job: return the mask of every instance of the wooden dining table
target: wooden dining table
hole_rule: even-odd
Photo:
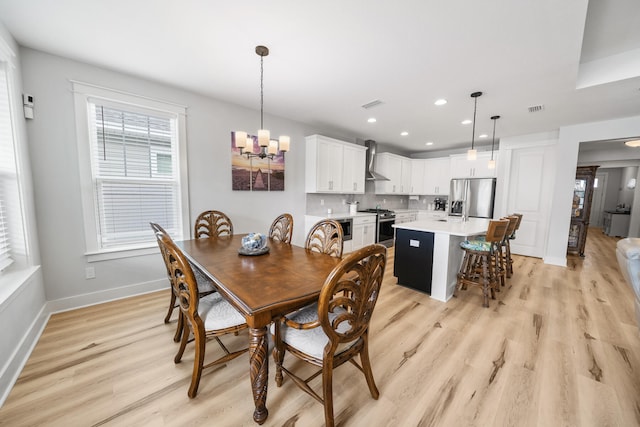
[[[213,238],[203,238],[176,242],[188,259],[207,276],[212,280],[220,293],[244,316],[249,327],[250,378],[255,408],[253,418],[256,423],[263,424],[269,415],[266,405],[268,378],[268,327],[270,323],[281,316],[304,306],[318,299],[324,281],[340,260],[334,257],[309,251],[303,248],[268,239],[269,253],[256,256],[239,255],[243,234]]]

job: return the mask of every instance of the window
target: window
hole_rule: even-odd
[[[10,87],[9,83],[8,64],[0,59],[0,271],[4,270],[22,255],[26,255],[26,249],[24,237],[24,230],[15,153],[15,143],[11,111]]]
[[[88,255],[156,246],[155,240],[148,222],[158,222],[177,240],[188,234],[187,203],[184,128],[184,107],[177,106],[74,82],[78,133],[78,141],[81,177],[83,184],[83,204]]]

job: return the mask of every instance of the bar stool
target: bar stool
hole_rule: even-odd
[[[508,232],[506,239],[506,259],[507,277],[511,277],[513,273],[513,261],[511,255],[510,245],[510,241],[516,239],[516,233],[520,226],[523,215],[518,213],[514,213],[509,217],[516,217],[517,219],[514,230],[509,234]]]
[[[505,237],[507,229],[510,221],[505,219],[503,220],[491,220],[488,227],[484,240],[467,240],[459,244],[465,253],[461,267],[457,277],[457,288],[460,290],[466,289],[468,285],[481,287],[483,291],[483,307],[489,307],[489,291],[491,294],[491,298],[495,300],[495,292],[505,279],[505,273],[504,268],[499,268],[502,262],[501,245]]]
[[[510,244],[510,240],[515,237],[515,233],[520,217],[513,215],[511,215],[500,219],[507,219],[509,222],[505,236],[501,244],[502,265],[500,266],[506,271],[506,278],[510,278],[513,273],[513,261],[511,255]]]

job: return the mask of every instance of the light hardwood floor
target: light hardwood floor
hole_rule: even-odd
[[[371,399],[363,375],[348,363],[334,372],[335,413],[338,426],[640,426],[640,339],[633,311],[633,295],[616,267],[615,239],[604,236],[599,228],[590,230],[585,258],[570,257],[568,268],[544,265],[540,259],[515,256],[514,276],[488,309],[482,307],[481,291],[477,288],[461,291],[447,303],[431,300],[428,296],[394,284],[392,255],[372,324],[370,350],[375,378],[381,394],[378,401]],[[53,315],[4,406],[0,410],[0,426],[158,426],[167,425],[252,426],[253,405],[248,376],[248,355],[204,373],[196,399],[187,398],[194,352],[187,350],[181,364],[172,363],[178,346],[172,340],[176,323],[163,324],[169,290]],[[286,379],[281,389],[275,386],[271,364],[267,404],[270,414],[264,426],[318,426],[323,424],[322,406]],[[244,344],[248,336],[231,337],[231,346]]]

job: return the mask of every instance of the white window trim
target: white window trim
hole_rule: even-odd
[[[155,242],[127,247],[105,249],[101,248],[97,239],[98,228],[91,167],[89,112],[88,102],[91,98],[95,99],[108,100],[121,104],[130,105],[134,110],[138,107],[154,110],[160,113],[174,113],[177,117],[178,149],[178,162],[180,170],[179,181],[181,196],[182,238],[190,238],[189,197],[187,161],[186,118],[186,107],[180,105],[81,82],[71,80],[73,89],[76,119],[76,136],[78,148],[80,179],[86,250],[85,254],[88,262],[92,262],[157,253],[157,246]]]

